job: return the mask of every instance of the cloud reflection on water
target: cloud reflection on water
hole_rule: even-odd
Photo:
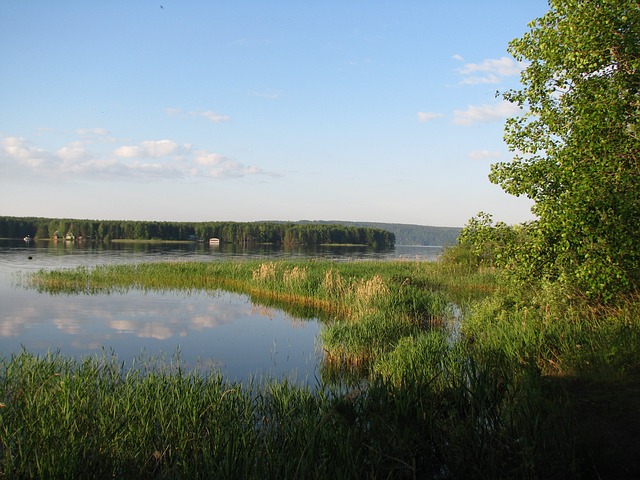
[[[132,291],[122,294],[83,296],[67,296],[65,301],[60,302],[54,297],[49,297],[51,301],[39,306],[27,305],[22,301],[3,305],[5,312],[0,322],[0,337],[14,337],[36,333],[28,331],[36,327],[50,324],[67,335],[80,336],[100,332],[107,334],[110,329],[119,334],[164,340],[177,336],[184,337],[190,333],[232,324],[238,319],[244,317],[264,317],[271,319],[278,315],[295,320],[272,308],[254,305],[243,296],[225,292],[214,295],[174,292],[153,293]],[[37,295],[47,297],[47,293]]]
[[[103,348],[113,348],[116,352],[130,351],[138,355],[143,349],[150,352],[173,352],[178,348],[189,355],[215,358],[215,364],[227,366],[239,360],[245,364],[255,357],[259,365],[264,365],[266,359],[274,363],[276,341],[286,345],[288,350],[300,347],[306,357],[314,352],[314,341],[318,328],[317,322],[296,319],[275,308],[253,305],[248,297],[227,292],[140,292],[135,290],[109,295],[52,295],[18,289],[14,301],[6,302],[0,324],[0,348],[4,353],[11,349],[6,346],[17,340],[31,351],[54,350],[58,349],[78,355],[98,352]]]

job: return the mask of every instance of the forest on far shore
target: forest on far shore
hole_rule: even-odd
[[[312,221],[302,220],[296,223],[327,224],[335,224],[360,227],[377,228],[392,232],[395,236],[395,245],[443,246],[450,246],[456,244],[459,235],[462,229],[461,227],[428,226],[424,225],[393,223],[369,222],[331,221]]]
[[[224,243],[262,243],[296,245],[342,244],[370,245],[379,248],[389,247],[395,245],[395,236],[392,232],[379,228],[352,226],[336,224],[289,222],[172,222],[60,219],[32,217],[15,217],[1,216],[0,221],[0,238],[22,238],[28,236],[35,239],[58,238],[70,238],[105,242],[126,239],[134,240],[205,241],[215,237]]]

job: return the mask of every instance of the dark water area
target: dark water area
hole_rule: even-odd
[[[178,355],[184,367],[216,368],[232,380],[243,381],[252,377],[287,378],[297,383],[317,383],[322,351],[317,337],[323,325],[316,319],[295,318],[279,309],[253,304],[247,296],[223,291],[205,292],[146,292],[131,290],[127,292],[95,295],[54,295],[23,288],[18,284],[24,274],[42,269],[55,269],[97,265],[178,260],[191,261],[218,261],[233,258],[324,258],[338,261],[408,259],[432,261],[442,252],[440,247],[397,247],[383,252],[363,247],[322,247],[289,249],[278,246],[257,246],[245,247],[234,245],[211,246],[199,243],[119,243],[103,244],[42,241],[0,240],[0,354],[6,357],[24,350],[36,354],[58,351],[65,356],[82,357],[112,353],[126,364],[162,357],[171,362]]]

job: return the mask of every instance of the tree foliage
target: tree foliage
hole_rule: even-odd
[[[331,224],[320,224],[273,222],[169,222],[62,219],[28,217],[0,217],[0,238],[21,238],[27,235],[37,238],[51,238],[55,235],[62,239],[68,232],[75,237],[100,241],[122,239],[145,240],[207,240],[214,237],[224,242],[237,244],[262,243],[299,245],[346,244],[370,245],[381,248],[395,245],[394,233],[382,229]]]
[[[502,222],[494,223],[491,215],[481,211],[476,217],[472,217],[467,224],[462,230],[458,239],[459,251],[458,249],[459,260],[477,266],[498,266],[503,255],[505,248],[512,242],[513,232],[513,228]]]
[[[396,245],[446,246],[455,245],[461,230],[461,227],[449,227],[393,223],[371,222],[343,221],[309,221],[303,220],[297,223],[324,224],[340,224],[340,225],[361,227],[382,229],[390,232],[395,235],[395,241]]]
[[[550,0],[550,10],[542,17],[532,22],[528,33],[510,43],[509,51],[518,60],[527,64],[521,76],[522,89],[505,92],[503,98],[522,107],[522,115],[508,120],[505,129],[505,140],[515,155],[513,162],[493,164],[490,179],[512,195],[524,195],[534,200],[533,212],[539,217],[532,231],[520,274],[552,282],[599,302],[607,302],[619,295],[637,290],[640,282],[640,167],[638,155],[640,148],[640,3],[636,0]]]

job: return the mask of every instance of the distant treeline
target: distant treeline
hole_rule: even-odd
[[[122,239],[143,240],[198,240],[205,241],[215,237],[225,243],[257,243],[313,245],[326,244],[357,244],[384,247],[394,246],[395,240],[394,234],[384,229],[333,224],[323,224],[271,222],[167,222],[60,219],[29,217],[0,217],[0,238],[22,238],[28,235],[35,239],[72,237],[100,241],[109,241]]]
[[[384,223],[364,222],[329,221],[302,221],[297,223],[322,224],[339,224],[349,226],[354,226],[372,228],[380,228],[392,232],[395,236],[395,245],[449,246],[456,244],[459,235],[462,229],[459,227],[450,227],[428,226],[409,224]]]

